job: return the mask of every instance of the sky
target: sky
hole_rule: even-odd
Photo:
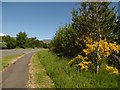
[[[75,8],[79,7],[78,3],[74,2],[2,2],[2,33],[15,37],[19,32],[26,32],[29,38],[30,37],[38,37],[36,38],[40,40],[47,39],[52,39],[59,27],[64,26],[67,22],[68,24],[72,22],[72,16],[71,11],[72,13],[73,8]]]
[[[15,36],[20,32],[26,32],[29,38],[30,37],[37,37],[39,39],[51,39],[54,35],[57,29],[61,26],[65,25],[66,23],[70,23],[72,18],[71,17],[71,13],[73,8],[76,7],[76,3],[59,3],[45,2],[47,3],[39,2],[18,2],[20,3],[16,2],[17,3],[13,2],[9,3],[7,2],[3,2],[2,5],[2,33],[7,34],[11,36]]]

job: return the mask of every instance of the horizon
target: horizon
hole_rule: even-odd
[[[0,33],[0,37],[6,36],[10,36],[11,37],[16,38],[16,36],[12,36],[2,33]],[[45,39],[40,39],[36,37],[38,40],[39,40],[53,40],[48,38],[48,39],[47,38]],[[31,38],[33,37],[28,37],[28,36],[26,37]]]
[[[4,34],[5,33],[0,33],[0,37],[7,36],[9,36],[13,38],[16,38],[16,36],[12,36]],[[52,40],[50,39],[38,39],[36,36],[37,40],[43,41],[46,40]],[[29,37],[27,38],[31,38],[33,37]]]

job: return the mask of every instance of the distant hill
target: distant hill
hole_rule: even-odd
[[[44,43],[50,43],[51,41],[51,39],[46,39],[42,40]]]

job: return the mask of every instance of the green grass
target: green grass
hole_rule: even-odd
[[[37,66],[41,65],[41,63],[42,63],[46,70],[46,73],[50,76],[54,83],[56,88],[117,88],[120,83],[119,84],[120,80],[120,77],[116,75],[112,75],[102,70],[101,69],[98,73],[84,72],[83,71],[81,72],[78,71],[73,68],[69,67],[68,63],[67,65],[69,59],[62,57],[58,57],[54,54],[51,52],[46,51],[48,50],[44,50],[42,51],[41,51],[37,53],[37,57],[38,57],[35,62],[37,62]],[[39,84],[38,82],[42,80],[41,79],[38,74],[36,74],[38,83]],[[42,72],[40,71],[42,70],[38,67],[39,70],[36,72],[38,73]],[[35,64],[34,67],[36,67]]]
[[[53,82],[47,74],[45,69],[41,63],[40,62],[39,57],[39,53],[35,54],[32,58],[31,63],[32,63],[32,67],[35,67],[31,69],[34,71],[32,71],[34,76],[35,77],[30,80],[32,83],[33,85],[34,83],[34,87],[39,88],[54,88],[54,83]]]
[[[5,68],[8,67],[11,62],[12,61],[19,57],[19,56],[23,55],[23,53],[21,54],[15,54],[6,56],[2,58],[0,58],[0,64],[1,66],[0,71]]]

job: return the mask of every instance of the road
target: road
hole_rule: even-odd
[[[0,50],[0,58],[8,55],[17,54],[27,53],[37,51],[42,49],[13,49],[9,50],[5,49],[7,50]]]
[[[35,53],[39,50],[34,50],[32,51],[28,51],[30,52],[24,55],[24,56],[20,58],[13,64],[7,69],[6,70],[2,72],[2,88],[26,88],[26,84],[28,79],[28,75],[29,65],[28,67],[29,61],[34,53]]]

